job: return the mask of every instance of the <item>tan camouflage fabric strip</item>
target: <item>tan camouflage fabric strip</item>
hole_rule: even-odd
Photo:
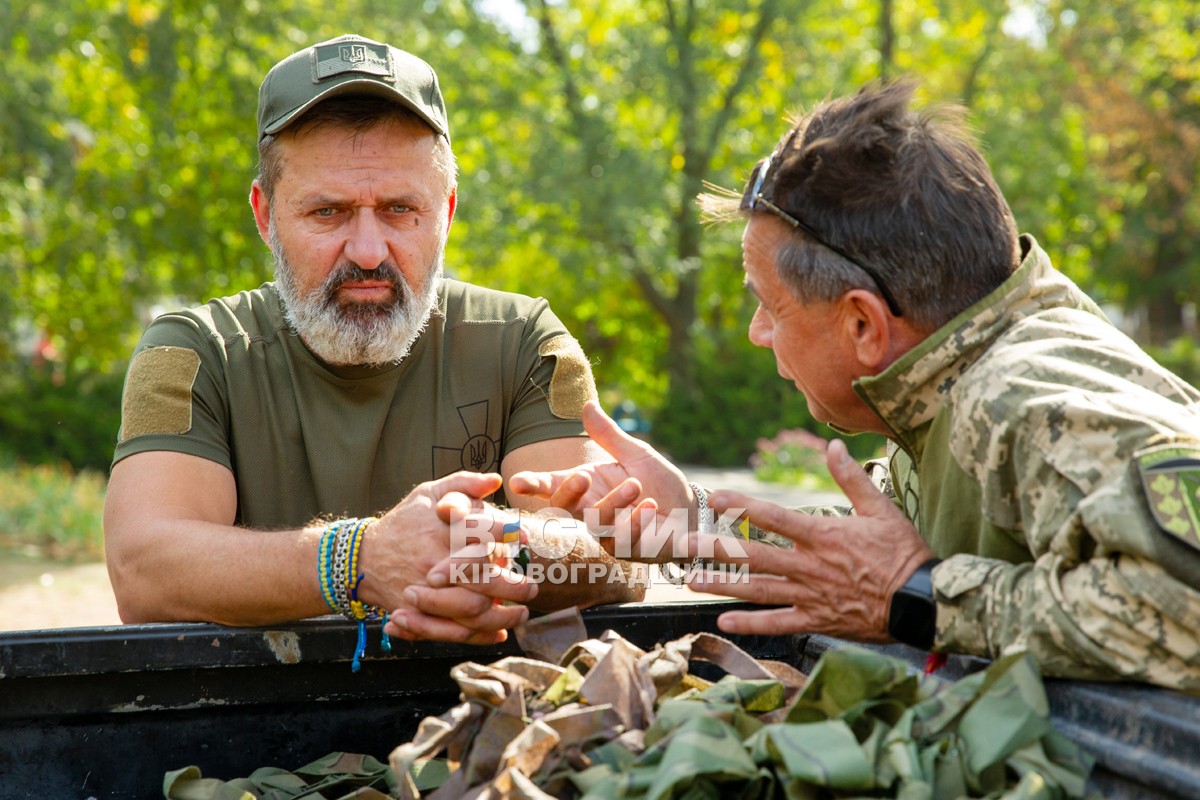
[[[643,651],[612,631],[590,639],[576,611],[572,610],[524,625],[517,635],[528,653],[558,653],[557,664],[519,655],[484,665],[468,661],[451,670],[464,701],[440,716],[425,718],[413,740],[394,749],[382,775],[375,760],[337,752],[292,774],[264,767],[249,778],[226,782],[203,778],[194,766],[167,774],[164,794],[176,800],[278,799],[321,796],[343,800],[382,797],[470,800],[582,798],[743,798],[840,796],[1040,798],[1084,796],[1092,758],[1053,730],[1040,677],[1032,658],[1016,654],[951,685],[913,673],[906,663],[867,649],[846,646],[826,652],[807,678],[788,664],[757,660],[722,637],[700,632]],[[690,663],[708,661],[726,675],[715,683],[691,673]]]

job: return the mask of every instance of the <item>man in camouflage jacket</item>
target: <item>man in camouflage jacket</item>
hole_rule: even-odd
[[[752,343],[773,349],[779,373],[804,393],[813,416],[844,432],[877,432],[890,439],[888,492],[882,492],[836,440],[827,449],[827,465],[850,501],[854,513],[803,513],[725,491],[708,495],[645,444],[626,436],[593,404],[584,413],[585,427],[615,460],[573,471],[516,476],[513,487],[577,512],[594,505],[604,514],[621,507],[689,508],[697,521],[707,512],[746,511],[751,522],[786,547],[692,533],[686,554],[749,564],[749,580],[696,571],[691,586],[776,607],[723,614],[720,626],[733,633],[815,633],[993,658],[1019,651],[1032,652],[1047,675],[1137,680],[1200,692],[1200,393],[1161,367],[1107,321],[1092,301],[1055,269],[1031,236],[1019,236],[1012,215],[957,108],[911,109],[914,84],[901,81],[821,104],[796,121],[773,153],[756,165],[744,192],[700,197],[710,219],[746,219],[743,250],[746,285],[760,303],[748,330]],[[672,553],[641,552],[642,559],[668,560]]]
[[[1019,270],[1000,287],[877,376],[859,380],[860,392],[894,431],[890,468],[895,491],[923,538],[942,561],[931,572],[937,604],[935,649],[996,658],[1019,649],[1035,653],[1047,674],[1103,678],[1127,677],[1156,683],[1200,688],[1200,644],[1196,635],[1200,607],[1200,532],[1182,494],[1187,485],[1174,473],[1155,469],[1168,457],[1200,457],[1200,444],[1184,435],[1200,436],[1200,393],[1158,365],[1103,318],[1092,302],[1051,265],[1044,251],[1024,236],[1027,254]]]

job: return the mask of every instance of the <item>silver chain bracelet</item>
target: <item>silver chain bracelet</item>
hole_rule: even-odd
[[[708,491],[694,481],[687,484],[697,499],[697,530],[701,533],[713,533],[715,528],[715,514],[708,501]],[[685,568],[673,562],[667,562],[659,565],[660,573],[667,582],[676,585],[683,585],[688,573],[703,567],[704,559],[697,555]]]

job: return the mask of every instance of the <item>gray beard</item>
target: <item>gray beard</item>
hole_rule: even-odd
[[[368,272],[350,263],[341,263],[328,275],[324,282],[306,295],[302,296],[272,220],[269,229],[269,244],[274,258],[276,286],[282,300],[287,322],[318,357],[332,365],[384,366],[398,363],[406,357],[433,314],[443,271],[444,248],[439,248],[420,293],[416,294],[397,267],[389,261]],[[345,282],[363,278],[389,280],[396,298],[387,304],[338,304],[337,289]]]

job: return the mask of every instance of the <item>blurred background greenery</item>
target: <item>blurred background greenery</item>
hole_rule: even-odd
[[[1194,0],[430,0],[399,3],[232,0],[3,0],[0,17],[0,442],[0,526],[31,525],[33,539],[56,526],[14,506],[73,502],[70,492],[47,489],[48,474],[69,485],[82,470],[85,489],[100,495],[118,424],[121,379],[137,335],[156,312],[253,287],[270,277],[269,261],[245,201],[255,169],[254,122],[257,84],[273,62],[309,43],[350,31],[393,43],[428,59],[440,73],[460,165],[459,207],[446,258],[450,275],[547,299],[588,350],[606,404],[633,403],[650,426],[646,436],[679,462],[744,466],[760,441],[794,429],[830,435],[808,415],[801,396],[776,376],[772,357],[745,341],[752,301],[742,288],[737,226],[702,229],[693,202],[704,180],[735,188],[784,131],[787,113],[881,77],[917,75],[925,98],[966,104],[1018,221],[1129,333],[1191,382],[1200,381],[1200,359],[1195,342],[1200,230],[1200,9]],[[851,443],[859,456],[876,452],[880,441],[857,436]]]

